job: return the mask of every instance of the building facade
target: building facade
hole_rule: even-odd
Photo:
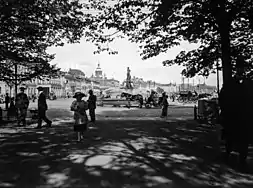
[[[104,73],[103,75],[103,72],[101,68],[99,62],[98,65],[95,71],[95,75],[91,74],[93,75],[89,78],[93,83],[93,87],[95,86],[97,88],[103,89],[113,87],[118,87],[120,86],[120,82],[117,80],[113,78],[108,79]]]

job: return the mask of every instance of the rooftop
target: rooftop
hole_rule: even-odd
[[[85,73],[82,71],[78,69],[69,69],[68,74],[73,75],[85,76]]]

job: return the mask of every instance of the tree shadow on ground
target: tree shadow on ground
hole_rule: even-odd
[[[212,187],[252,187],[253,183],[253,178],[252,174],[240,173],[224,165],[218,161],[214,160],[219,153],[217,135],[215,130],[205,126],[196,124],[193,120],[181,121],[175,120],[170,122],[149,120],[100,120],[94,125],[90,127],[86,135],[86,139],[80,143],[75,142],[75,134],[73,131],[72,120],[57,121],[54,127],[49,129],[35,130],[31,128],[17,128],[15,129],[7,128],[3,130],[0,136],[0,161],[0,187],[30,188],[37,187],[44,188],[53,187],[95,187],[113,187],[117,188],[144,187],[155,187],[159,188],[167,187],[171,188]]]
[[[46,113],[48,118],[54,121],[56,120],[57,121],[64,119],[68,119],[73,117],[73,112],[67,109],[63,109],[51,108]],[[3,121],[1,123],[0,121],[0,126],[9,127],[17,126],[17,117],[11,116],[8,121],[7,116],[7,114],[5,113],[3,117]],[[27,114],[26,120],[26,124],[29,125],[36,123],[38,122],[37,117],[35,118],[33,118],[33,116],[30,111],[30,109],[28,109]]]

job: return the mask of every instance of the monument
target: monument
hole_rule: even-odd
[[[130,73],[131,71],[129,67],[127,67],[127,72],[126,85],[126,89],[133,89],[133,87],[131,79],[131,74]]]

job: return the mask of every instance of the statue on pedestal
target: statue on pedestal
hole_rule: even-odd
[[[131,73],[131,71],[129,67],[127,67],[127,73],[126,84],[126,88],[129,89],[133,89],[131,78],[130,71]]]

